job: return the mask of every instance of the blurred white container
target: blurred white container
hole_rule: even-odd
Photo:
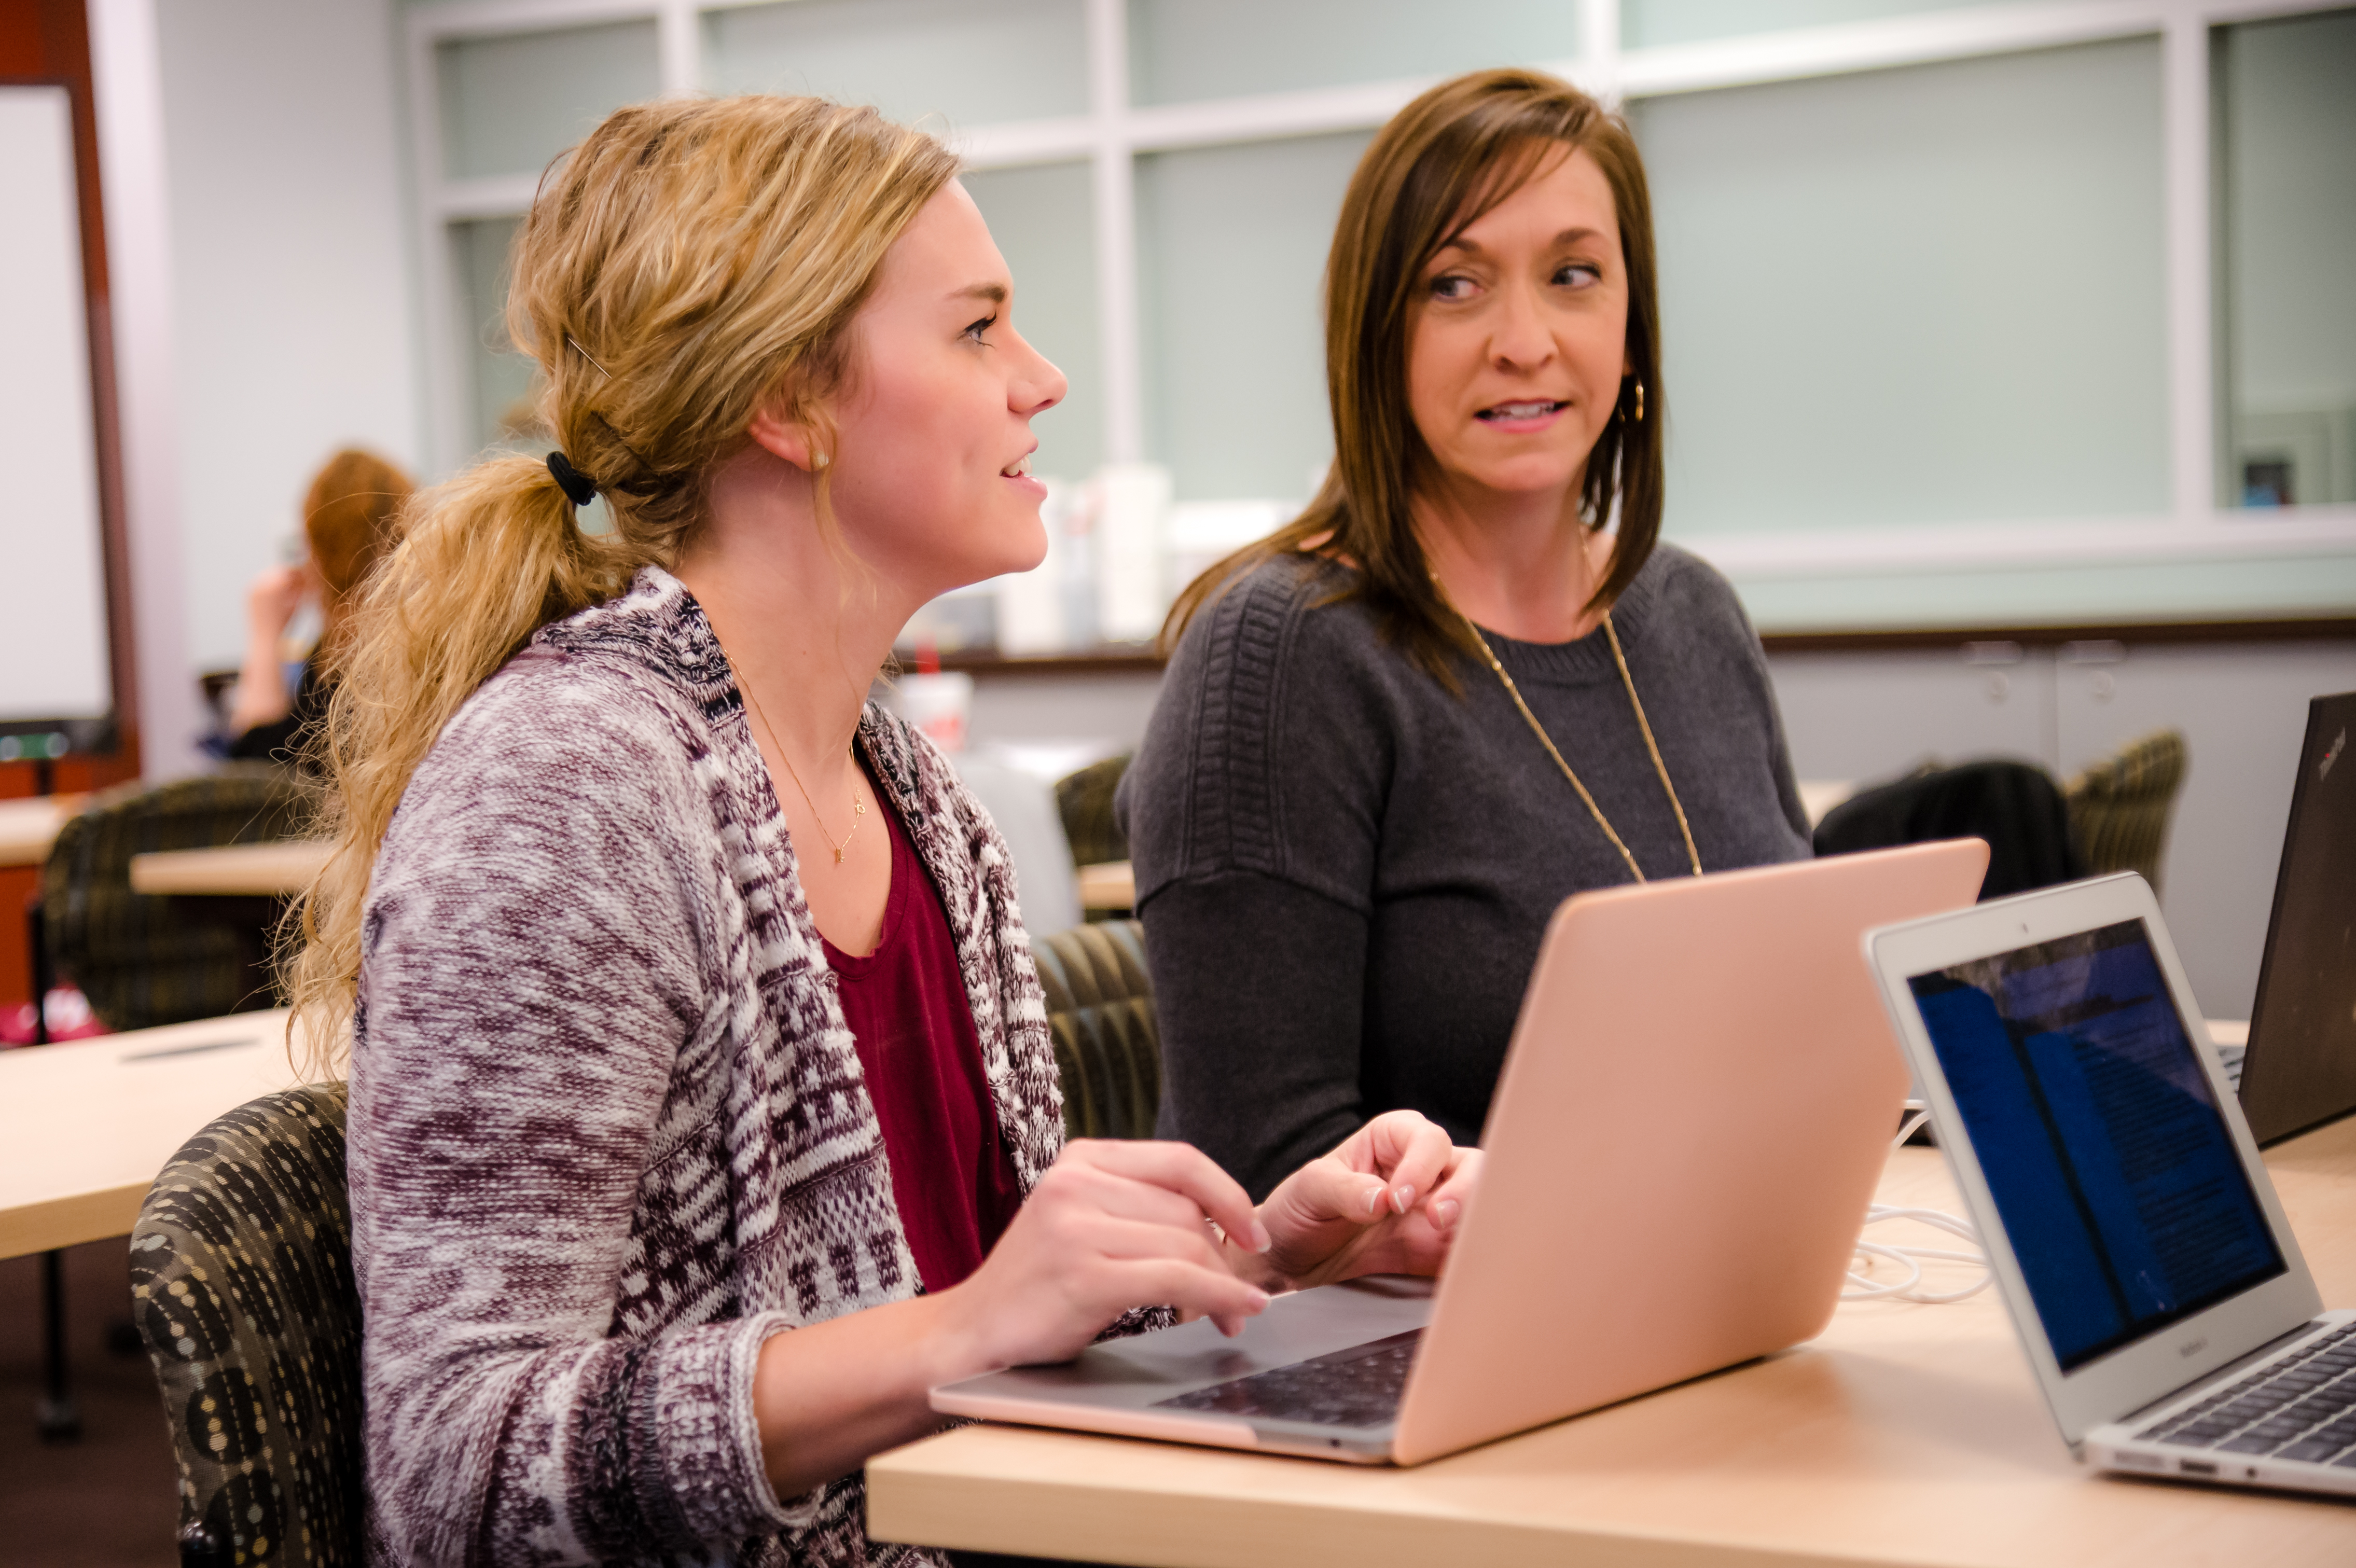
[[[1298,504],[1265,499],[1178,503],[1173,506],[1165,535],[1167,595],[1170,601],[1199,575],[1227,555],[1270,534],[1300,512]]]
[[[1066,617],[1066,583],[1072,550],[1067,536],[1066,521],[1075,509],[1074,485],[1053,478],[1042,479],[1049,490],[1040,510],[1047,539],[1047,554],[1033,571],[1001,576],[991,585],[997,598],[996,629],[999,652],[1012,657],[1061,652],[1072,645]]]
[[[897,683],[894,703],[905,722],[926,736],[945,752],[955,754],[964,749],[969,731],[974,689],[971,675],[958,671],[930,671],[902,676]]]
[[[1164,534],[1173,496],[1171,471],[1155,463],[1110,464],[1098,470],[1095,482],[1099,499],[1095,531],[1099,636],[1108,642],[1144,642],[1156,637],[1169,604],[1163,568]]]

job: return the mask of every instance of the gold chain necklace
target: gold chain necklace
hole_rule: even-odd
[[[834,865],[842,865],[847,849],[868,811],[855,782],[851,792],[855,819],[841,842],[835,841],[773,726],[767,720],[748,682],[739,682],[740,689],[751,703],[755,714],[769,736],[779,758],[783,762],[832,851]]]
[[[1441,586],[1441,598],[1460,618],[1529,727],[1569,781],[1639,884],[1648,881],[1628,847],[1610,824],[1592,796],[1553,742],[1519,692],[1517,686],[1472,618],[1453,604]],[[1602,617],[1602,624],[1658,777],[1675,813],[1688,856],[1693,876],[1704,875],[1687,818],[1658,747],[1635,688],[1609,611]]]

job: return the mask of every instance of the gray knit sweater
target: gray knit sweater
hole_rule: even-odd
[[[1547,918],[1572,891],[1627,883],[1628,870],[1486,665],[1462,658],[1456,696],[1387,642],[1363,603],[1323,604],[1346,583],[1343,568],[1292,556],[1264,563],[1194,620],[1175,653],[1147,736],[1121,789],[1160,1017],[1165,1082],[1160,1132],[1197,1144],[1258,1195],[1382,1110],[1408,1106],[1431,1116],[1461,1144],[1477,1140]],[[1729,584],[1694,556],[1659,546],[1612,612],[1629,666],[1707,870],[1804,858],[1808,835],[1761,649]],[[1606,638],[1600,632],[1559,646],[1487,639],[1549,734],[1650,878],[1687,874],[1688,857]]]
[[[348,1122],[355,1262],[363,1297],[365,1432],[371,1561],[380,1563],[792,1563],[932,1562],[937,1555],[867,1543],[859,1477],[779,1500],[766,1483],[750,1395],[755,1358],[768,1336],[917,1293],[877,1123],[776,801],[725,659],[701,609],[674,578],[649,568],[625,597],[545,628],[461,708],[408,787],[376,864],[369,902]],[[1063,1138],[1056,1069],[1003,841],[943,758],[895,719],[871,707],[859,737],[880,792],[900,816],[948,910],[995,1110],[1026,1191],[1055,1156]]]

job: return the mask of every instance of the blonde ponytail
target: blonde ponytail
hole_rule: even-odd
[[[706,475],[741,447],[752,415],[782,401],[822,426],[826,399],[841,390],[843,338],[893,241],[958,166],[939,142],[860,109],[813,99],[754,97],[636,105],[616,112],[548,174],[515,244],[508,325],[543,371],[542,415],[571,463],[600,488],[614,521],[609,533],[588,535],[550,467],[538,457],[495,456],[411,501],[399,524],[399,541],[361,589],[331,671],[337,683],[315,752],[333,785],[321,827],[335,845],[327,865],[288,916],[281,968],[316,1073],[340,1069],[360,972],[361,915],[374,860],[409,780],[460,705],[542,626],[621,594],[640,565],[672,562],[702,517]]]

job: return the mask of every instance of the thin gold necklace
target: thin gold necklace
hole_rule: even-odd
[[[1635,883],[1648,881],[1632,853],[1604,816],[1595,800],[1540,724],[1475,623],[1449,598],[1435,575],[1433,581],[1442,599],[1458,615],[1528,725],[1590,812],[1591,816],[1625,863]],[[1602,617],[1602,624],[1654,766],[1676,818],[1694,876],[1704,874],[1687,816],[1667,771],[1635,688],[1609,611]]]
[[[847,850],[867,811],[867,806],[862,799],[855,781],[851,791],[855,819],[842,840],[838,843],[833,837],[772,725],[767,720],[749,682],[739,682],[740,689],[751,703],[755,714],[769,736],[779,758],[783,762],[832,851],[834,865],[842,865]]]

